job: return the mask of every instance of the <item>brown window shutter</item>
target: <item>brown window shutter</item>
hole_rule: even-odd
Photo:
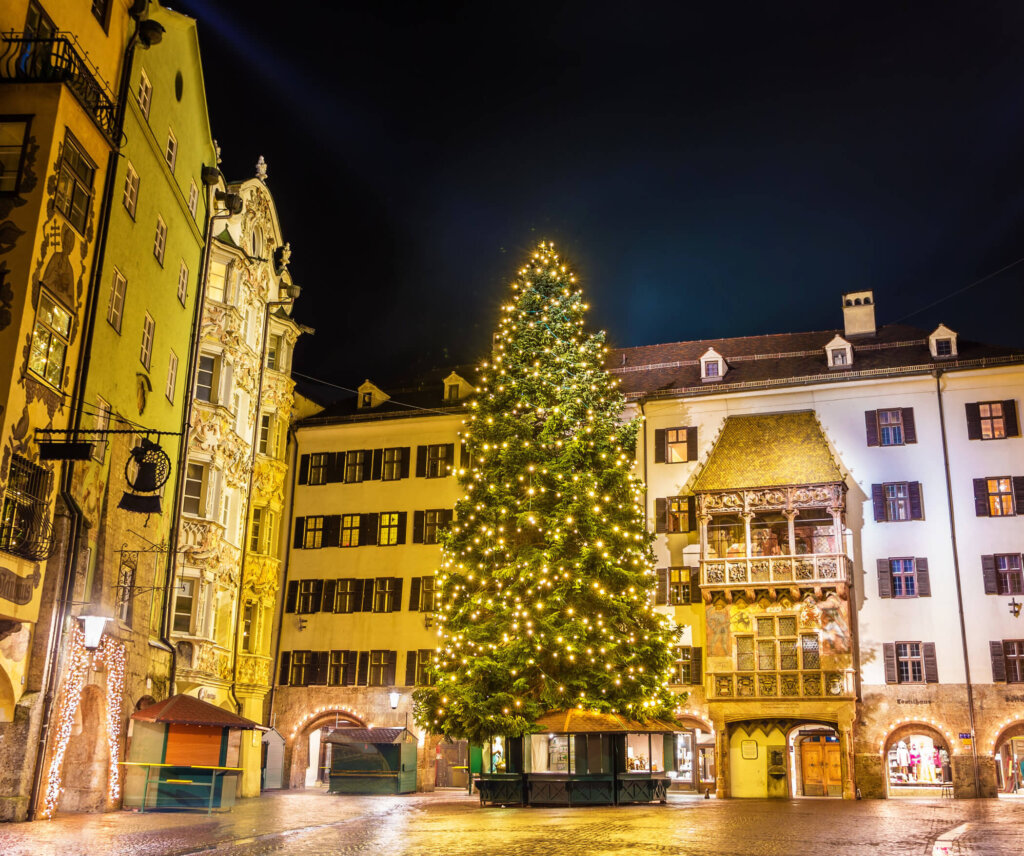
[[[994,555],[982,555],[981,559],[983,576],[984,594],[998,594],[997,572]]]
[[[455,462],[454,443],[445,444],[444,457],[447,475],[453,474],[455,470]]]
[[[295,522],[293,549],[302,549],[303,547],[305,517],[296,517]]]
[[[396,686],[397,651],[389,651],[387,657],[384,682],[385,686]]]
[[[668,601],[668,568],[659,568],[657,571],[657,585],[655,597],[655,605],[667,605]]]
[[[372,450],[371,472],[370,476],[371,480],[380,480],[382,477],[382,463],[384,450],[381,448]]]
[[[373,612],[373,599],[375,580],[372,578],[362,579],[362,590],[360,611],[365,612]]]
[[[415,686],[417,655],[417,651],[408,651],[407,653],[405,686]]]
[[[922,644],[925,679],[926,683],[938,683],[938,676],[935,643],[927,642]]]
[[[282,686],[287,686],[289,681],[291,654],[290,650],[281,652],[280,662],[278,684]]]
[[[994,682],[998,682],[1006,681],[1006,667],[1004,653],[1004,649],[1002,641],[990,641],[990,651],[992,671],[992,678]]]
[[[1019,515],[1024,515],[1024,477],[1013,477],[1012,480],[1015,509],[1015,513]]]
[[[321,608],[321,612],[333,613],[336,596],[337,584],[337,580],[332,579],[325,581],[323,589]]]
[[[665,498],[655,498],[655,533],[667,532],[667,516],[668,500]]]
[[[391,603],[391,611],[394,612],[401,611],[402,607],[403,586],[404,580],[398,577],[393,578],[394,584],[394,594]]]
[[[982,438],[980,411],[980,406],[976,403],[965,403],[968,437],[971,440],[977,440]]]
[[[977,517],[985,517],[989,516],[989,508],[987,484],[987,479],[983,478],[975,478],[973,481],[975,512]]]
[[[307,685],[326,685],[329,659],[329,651],[315,651],[313,654],[313,661],[310,678]]]
[[[304,454],[300,456],[300,462],[298,480],[298,484],[303,485],[308,483],[308,479],[310,455],[308,454]]]
[[[406,544],[407,527],[407,511],[402,511],[398,513],[398,521],[397,544]]]
[[[877,411],[872,410],[870,411],[865,411],[865,423],[867,443],[868,446],[879,446],[879,435],[877,419]]]
[[[318,579],[313,581],[313,588],[311,602],[311,607],[307,612],[312,613],[319,611],[323,593],[324,580]]]
[[[902,416],[904,439],[905,444],[917,443],[916,427],[913,408],[902,408]]]
[[[296,613],[297,601],[299,586],[299,580],[288,581],[285,603],[285,613]]]
[[[1013,437],[1020,436],[1019,422],[1018,417],[1015,400],[1006,400],[1002,402],[1004,419],[1005,431],[1007,437]]]
[[[379,517],[378,513],[360,514],[360,537],[359,541],[360,545],[374,545],[378,544],[379,532]]]
[[[887,520],[884,490],[884,486],[880,484],[872,484],[872,502],[875,522],[884,522]]]
[[[360,686],[366,686],[368,682],[369,651],[360,651],[358,655],[357,676],[356,683]]]
[[[424,532],[425,512],[421,510],[415,511],[414,512],[412,543],[424,543]]]
[[[690,532],[696,531],[697,527],[696,518],[696,497],[691,495],[686,498],[686,527],[685,531]]]
[[[421,577],[413,577],[411,580],[409,601],[408,606],[409,611],[419,611],[420,601],[421,581]]]
[[[325,483],[336,483],[344,481],[344,477],[346,453],[344,451],[332,453],[328,456],[325,474]]]
[[[928,558],[921,557],[915,559],[915,565],[917,588],[917,595],[920,597],[931,597],[930,576]]]
[[[897,683],[897,672],[895,648],[895,643],[883,643],[883,655],[885,678],[886,683]]]
[[[454,518],[454,511],[451,509],[447,509],[443,511],[441,524],[446,527],[451,525]]]
[[[878,589],[880,598],[892,598],[891,575],[891,567],[888,559],[878,559],[876,564],[878,577]]]
[[[908,489],[910,512],[910,520],[919,520],[924,519],[921,486],[920,482],[909,482]]]
[[[667,435],[666,429],[656,429],[654,433],[654,463],[665,463],[666,459]]]
[[[361,476],[364,481],[371,479],[372,473],[373,450],[362,450],[363,454],[362,463],[362,471]]]
[[[415,472],[416,477],[425,477],[426,475],[427,446],[421,444],[417,449]]]
[[[403,447],[401,450],[400,478],[409,478],[410,467],[411,449],[410,447]]]
[[[340,527],[341,519],[340,515],[331,515],[324,518],[323,534],[323,538],[322,542],[325,547],[338,547],[340,544]]]
[[[702,648],[694,646],[691,650],[691,685],[700,685],[703,683],[702,674]]]
[[[698,567],[690,570],[690,603],[700,603],[701,599],[700,584],[701,586],[700,571]]]
[[[463,469],[468,469],[469,458],[465,440],[461,440],[460,443],[459,466]]]
[[[354,686],[357,682],[357,665],[359,652],[353,650],[345,651],[344,685],[349,686]]]

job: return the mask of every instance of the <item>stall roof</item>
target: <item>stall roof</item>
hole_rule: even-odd
[[[378,728],[343,728],[335,730],[323,738],[324,742],[350,744],[355,743],[380,744],[392,744],[404,741],[405,735],[414,739],[412,734],[404,727],[382,727]]]
[[[604,714],[576,709],[552,712],[539,717],[535,724],[543,731],[558,733],[662,733],[683,730],[680,725],[663,720],[651,719],[643,723],[615,714]]]
[[[131,718],[140,721],[173,724],[181,724],[227,728],[236,728],[245,730],[260,729],[259,725],[253,721],[230,712],[189,695],[178,694],[134,713]]]

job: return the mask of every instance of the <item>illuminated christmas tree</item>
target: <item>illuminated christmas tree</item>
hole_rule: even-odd
[[[603,365],[607,352],[603,333],[588,333],[584,318],[587,307],[575,276],[550,245],[543,242],[512,284],[496,336],[492,361],[482,365],[477,396],[470,402],[463,436],[471,465],[458,473],[466,494],[456,505],[455,522],[443,540],[442,566],[439,572],[439,644],[432,672],[434,684],[415,691],[417,721],[426,729],[450,737],[481,741],[492,735],[521,736],[541,714],[574,707],[642,719],[668,714],[674,701],[667,688],[670,666],[669,629],[649,605],[654,584],[652,538],[644,526],[643,485],[633,472],[638,421],[621,424],[624,399]]]

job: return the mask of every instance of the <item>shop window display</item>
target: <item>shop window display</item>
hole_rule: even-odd
[[[951,772],[949,755],[946,747],[936,743],[932,737],[924,734],[911,734],[901,739],[891,746],[888,753],[889,782],[892,787],[938,787],[951,781]]]
[[[688,790],[692,789],[699,790],[715,787],[714,754],[714,734],[697,729],[675,734],[675,749],[676,753],[675,770],[670,770],[669,775],[674,781],[675,786]]]

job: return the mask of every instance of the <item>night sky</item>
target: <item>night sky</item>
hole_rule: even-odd
[[[930,329],[943,320],[966,338],[1024,346],[1024,5],[1019,2],[886,4],[823,3],[611,4],[375,3],[181,2],[174,7],[198,18],[211,120],[229,181],[252,176],[257,156],[265,155],[285,235],[293,247],[292,275],[304,289],[295,317],[318,330],[296,351],[295,370],[350,387],[478,360],[485,352],[510,280],[532,245],[553,239],[575,267],[592,306],[590,320],[617,346],[842,327],[841,292],[874,288],[879,323],[903,321]],[[1019,260],[1018,265],[969,289],[970,284]],[[330,401],[339,391],[308,387]]]

